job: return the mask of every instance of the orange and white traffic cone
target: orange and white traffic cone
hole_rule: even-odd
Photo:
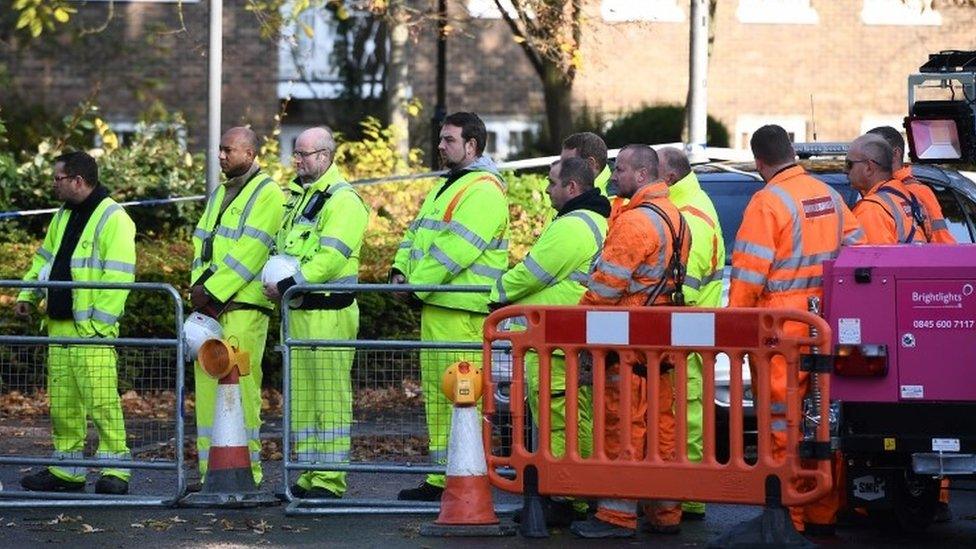
[[[516,529],[511,525],[502,525],[495,513],[481,434],[481,419],[476,405],[481,396],[481,369],[461,361],[449,367],[442,381],[442,390],[447,397],[454,402],[449,442],[445,489],[441,498],[441,509],[437,521],[421,526],[420,535],[445,537],[456,536],[503,536],[514,535]]]
[[[213,339],[205,341],[197,354],[202,369],[210,376],[218,379],[217,392],[212,439],[207,470],[202,491],[184,497],[180,504],[192,507],[214,507],[237,508],[276,504],[278,500],[270,493],[260,492],[254,482],[245,427],[239,382],[239,377],[250,373],[248,354],[219,339]]]

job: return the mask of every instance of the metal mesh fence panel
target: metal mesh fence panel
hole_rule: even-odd
[[[182,489],[182,450],[177,442],[182,436],[181,413],[182,355],[177,339],[85,338],[73,320],[45,320],[43,335],[0,335],[0,436],[5,441],[0,452],[0,479],[4,483],[3,505],[16,505],[15,498],[33,498],[36,492],[66,492],[64,498],[85,497],[103,476],[128,481],[128,494],[107,493],[108,496],[126,496],[134,504],[162,504],[173,501]],[[113,285],[168,294],[174,304],[174,325],[182,319],[178,309],[178,294],[168,285]],[[15,287],[15,281],[0,281],[0,286]],[[43,479],[43,475],[49,473],[57,480]],[[50,496],[41,498],[54,505]],[[18,484],[30,490],[20,492]]]
[[[481,363],[481,351],[462,350],[422,349],[291,348],[291,458],[297,462],[313,464],[445,465],[451,414],[451,402],[440,392],[441,374],[449,365],[463,360],[477,365]],[[425,377],[424,368],[431,374]]]

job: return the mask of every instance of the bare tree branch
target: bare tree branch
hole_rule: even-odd
[[[501,4],[500,0],[494,0],[503,18],[508,25],[517,41],[522,48],[533,67],[540,77],[544,77],[544,70],[542,57],[534,48],[527,32],[520,28],[518,24]],[[513,0],[513,4],[516,8],[520,21],[524,21],[521,15],[525,12],[520,11],[517,0]]]

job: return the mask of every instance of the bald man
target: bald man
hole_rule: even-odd
[[[284,196],[279,186],[260,170],[255,160],[259,146],[257,135],[247,127],[234,127],[222,136],[219,148],[219,161],[225,180],[208,198],[204,212],[193,233],[194,256],[191,274],[191,302],[193,310],[217,319],[222,327],[224,340],[230,341],[249,354],[251,374],[240,378],[240,390],[254,482],[257,486],[262,480],[259,437],[261,400],[262,361],[272,303],[262,292],[260,273],[269,256],[284,213]],[[207,473],[216,398],[217,381],[206,374],[197,362],[195,366],[195,382],[198,461],[202,479]]]
[[[277,302],[288,289],[297,284],[355,284],[358,280],[360,250],[369,217],[368,208],[353,187],[347,183],[334,162],[336,144],[330,128],[314,127],[299,134],[292,156],[298,177],[289,185],[290,197],[283,224],[276,237],[276,253],[297,258],[299,273],[264,289],[266,297]],[[295,438],[295,448],[300,460],[329,464],[349,463],[352,416],[351,368],[354,356],[354,349],[306,349],[291,350],[291,430]],[[352,340],[356,338],[359,324],[359,312],[354,292],[304,292],[299,300],[288,300],[290,336],[300,340]],[[303,472],[291,489],[292,496],[317,499],[342,497],[347,488],[345,472],[316,470]]]
[[[845,168],[852,185],[863,197],[851,210],[863,227],[868,244],[887,244],[926,243],[919,202],[901,181],[893,178],[892,149],[886,140],[876,134],[868,134],[855,139],[850,146],[845,163]]]

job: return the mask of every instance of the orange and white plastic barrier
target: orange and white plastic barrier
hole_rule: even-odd
[[[688,500],[762,505],[770,493],[766,478],[776,477],[775,495],[784,505],[800,505],[817,499],[828,492],[831,485],[830,460],[806,461],[800,456],[803,399],[807,383],[816,382],[821,397],[819,417],[829,417],[829,375],[807,376],[800,365],[824,368],[823,355],[808,355],[811,349],[829,349],[830,329],[823,319],[803,311],[762,309],[695,309],[664,307],[609,308],[508,306],[491,314],[485,322],[485,393],[483,443],[488,450],[489,476],[494,487],[522,494],[527,471],[532,484],[537,473],[539,494],[635,500]],[[715,368],[717,357],[724,354],[730,363],[730,394],[743,395],[743,367],[751,368],[758,436],[757,460],[747,459],[744,446],[744,407],[742,399],[731,398],[729,429],[730,458],[725,463],[716,459]],[[565,418],[579,418],[579,390],[582,383],[592,383],[593,454],[581,457],[577,421],[565,421],[566,452],[557,458],[550,449],[551,429],[552,362],[557,357],[565,361]],[[491,418],[495,416],[494,383],[491,377],[491,345],[511,343],[513,363],[510,393],[513,448],[509,456],[493,455]],[[688,357],[694,353],[702,357],[703,457],[700,463],[688,461],[685,444],[675,444],[673,459],[660,454],[662,435],[686,441],[687,425]],[[630,410],[633,394],[656,404],[663,386],[661,375],[671,373],[673,384],[673,432],[664,433],[659,422],[659,406],[647,405],[642,448],[635,448],[631,421],[621,420],[613,432],[607,432],[609,389],[615,389],[615,410]],[[527,420],[525,354],[537,353],[539,366],[538,443],[534,449],[526,445]],[[776,355],[786,359],[786,403],[770,402],[770,365]],[[771,431],[785,431],[788,446],[785,460],[773,456]],[[820,449],[829,444],[829,424],[825,421],[817,425],[815,439],[802,442]],[[523,317],[524,331],[505,331],[498,328],[504,320]],[[618,442],[625,449],[612,459],[607,457],[607,445]],[[814,335],[799,336],[798,325],[812,327]],[[501,468],[514,469],[515,479],[498,474]]]

